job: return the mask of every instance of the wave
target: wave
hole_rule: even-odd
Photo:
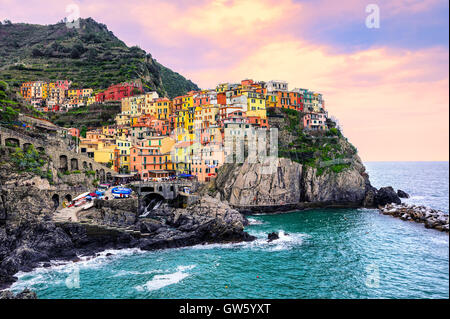
[[[156,270],[142,271],[143,272],[138,271],[122,270],[120,270],[115,274],[112,276],[115,277],[129,276],[131,275],[133,276],[148,275],[156,273],[162,273],[163,271],[164,270],[157,269]]]
[[[113,249],[106,250],[96,254],[95,256],[77,256],[80,261],[71,261],[53,260],[49,262],[50,266],[43,266],[49,263],[42,263],[36,268],[29,272],[18,272],[15,276],[19,279],[11,285],[10,289],[13,291],[20,291],[26,288],[31,288],[37,285],[43,285],[47,288],[47,283],[51,282],[52,285],[64,285],[65,281],[60,278],[62,274],[68,275],[73,273],[82,269],[98,269],[111,262],[119,258],[146,252],[136,248],[115,250]]]
[[[262,221],[257,219],[252,218],[248,218],[249,224],[250,225],[261,225],[266,223]]]
[[[249,231],[249,233],[257,238],[256,240],[249,242],[230,243],[218,244],[202,244],[189,247],[184,249],[202,249],[206,250],[219,248],[220,249],[266,249],[272,251],[288,250],[296,247],[301,246],[306,238],[310,237],[309,235],[301,233],[287,233],[283,230],[278,230],[279,239],[269,242],[268,243],[267,237],[267,233],[263,232],[255,232]]]
[[[181,281],[191,274],[184,272],[194,268],[196,265],[190,265],[188,266],[181,266],[177,267],[177,271],[175,273],[160,275],[155,275],[152,280],[149,281],[142,285],[136,286],[135,289],[140,292],[145,291],[149,291],[158,290],[164,287],[175,284]]]

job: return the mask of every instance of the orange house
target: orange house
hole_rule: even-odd
[[[142,180],[147,180],[152,177],[168,177],[175,174],[174,165],[171,160],[170,153],[161,153],[159,147],[150,147],[132,146],[130,153],[130,167],[132,172],[138,173]]]
[[[261,119],[260,117],[254,116],[248,116],[247,119],[248,119],[248,123],[254,126],[257,126],[261,128],[269,128],[269,124],[267,119]]]

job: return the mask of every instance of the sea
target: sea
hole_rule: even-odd
[[[199,245],[191,247],[150,251],[131,249],[106,251],[94,258],[82,257],[80,262],[53,262],[51,267],[36,269],[30,272],[17,274],[19,280],[10,287],[15,293],[27,288],[34,290],[40,298],[120,298],[230,298],[359,299],[374,298],[378,299],[417,298],[449,298],[449,235],[432,229],[427,229],[421,224],[405,221],[381,214],[375,209],[316,209],[286,213],[249,216],[250,225],[245,229],[258,239],[248,243]],[[449,162],[369,162],[365,164],[372,183],[376,188],[391,185],[396,189],[402,189],[412,196],[404,202],[423,205],[449,213]],[[281,239],[271,242],[267,242],[267,234],[274,231],[279,233]]]

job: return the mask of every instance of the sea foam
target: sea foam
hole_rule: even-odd
[[[161,275],[156,275],[149,281],[142,285],[136,286],[135,289],[140,292],[145,291],[151,291],[160,289],[167,286],[175,284],[179,282],[191,274],[184,272],[194,268],[196,265],[189,265],[187,266],[181,266],[177,267],[177,272],[173,273]]]

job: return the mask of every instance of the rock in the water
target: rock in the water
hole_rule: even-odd
[[[7,290],[5,291],[0,292],[0,299],[37,299],[37,297],[36,293],[26,288],[21,292],[16,295],[10,291]]]
[[[447,232],[449,231],[449,217],[448,213],[446,213],[426,207],[422,206],[409,205],[404,203],[399,205],[395,204],[389,204],[379,209],[382,214],[386,215],[390,215],[401,219],[407,221],[414,221],[418,223],[424,223],[425,228],[431,228]]]
[[[279,239],[279,234],[276,232],[271,232],[273,233],[269,233],[268,236],[268,242],[270,242],[274,240]]]
[[[401,198],[408,198],[410,197],[408,193],[407,193],[402,190],[398,189],[397,192],[398,197]]]
[[[380,206],[384,206],[388,204],[394,203],[397,204],[401,204],[401,200],[397,194],[391,186],[387,186],[389,187],[383,187],[378,190],[375,196],[375,201],[376,205]]]

